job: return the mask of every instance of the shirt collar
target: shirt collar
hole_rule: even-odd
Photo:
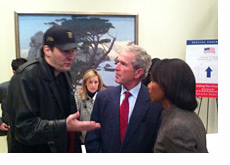
[[[130,90],[129,91],[133,97],[134,96],[136,98],[137,98],[139,91],[141,87],[141,82],[139,82],[135,87]],[[124,93],[124,92],[128,91],[123,85],[121,87],[121,95],[125,94]]]

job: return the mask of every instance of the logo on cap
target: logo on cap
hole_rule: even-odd
[[[72,32],[67,32],[68,39],[69,38],[73,38],[73,36]]]
[[[50,42],[54,41],[53,37],[47,37],[46,41],[49,42]]]
[[[75,42],[74,33],[69,29],[63,26],[53,26],[46,31],[44,35],[44,45],[52,45],[57,47],[61,49],[62,50],[68,50],[77,48],[77,43]]]

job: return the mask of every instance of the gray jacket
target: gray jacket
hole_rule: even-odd
[[[82,100],[82,99],[77,89],[74,94],[75,99],[78,111],[79,111],[80,115],[80,121],[90,121],[91,115],[93,108],[94,101],[96,97],[97,93],[95,94],[93,98],[92,98],[87,95],[86,100]],[[82,131],[82,136],[81,134],[80,138],[83,144],[85,142],[85,138],[87,131]]]
[[[154,152],[158,152],[179,153],[185,153],[183,152],[192,153],[203,153],[208,152],[206,146],[206,132],[203,124],[198,115],[194,112],[193,112],[186,110],[179,109],[178,107],[173,106],[166,110],[163,110],[162,117],[162,123],[159,131],[154,149]]]

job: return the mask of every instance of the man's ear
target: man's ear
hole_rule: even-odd
[[[135,78],[139,78],[143,75],[141,74],[144,74],[144,69],[142,68],[140,68],[136,70],[135,73]]]
[[[43,47],[43,51],[46,56],[51,56],[49,55],[51,51],[51,50],[49,46],[48,45],[44,45]]]

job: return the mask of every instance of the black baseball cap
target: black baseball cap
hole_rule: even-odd
[[[48,29],[45,33],[43,37],[43,45],[50,45],[55,46],[61,49],[62,50],[68,50],[72,49],[77,48],[77,44],[76,44],[73,32],[68,28],[63,26],[57,25],[54,26]]]

